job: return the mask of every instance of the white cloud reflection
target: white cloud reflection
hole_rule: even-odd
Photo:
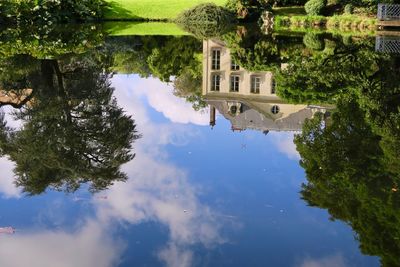
[[[4,198],[16,198],[20,197],[21,193],[20,189],[18,189],[14,183],[14,175],[13,171],[14,167],[14,163],[5,157],[0,157],[0,171],[1,169],[0,178],[0,195]]]
[[[13,171],[15,164],[6,157],[0,157],[0,171],[1,169],[0,178],[0,196],[4,198],[19,198],[21,194],[21,190],[17,188],[14,182],[14,175]],[[4,117],[7,122],[7,127],[17,128],[21,128],[21,121],[15,120],[11,114],[14,109],[10,106],[5,106],[1,108],[0,112],[4,113]]]
[[[207,247],[224,242],[218,232],[219,225],[209,208],[199,203],[196,188],[189,183],[187,173],[178,167],[168,162],[168,157],[164,146],[168,144],[183,145],[199,134],[192,127],[175,124],[156,123],[152,121],[141,99],[145,94],[149,105],[161,112],[174,123],[190,122],[194,124],[205,124],[206,120],[203,115],[194,112],[190,106],[183,101],[171,101],[176,98],[168,88],[160,88],[160,83],[153,79],[141,80],[132,84],[132,78],[118,76],[112,81],[116,88],[115,94],[121,107],[133,116],[143,137],[135,143],[136,158],[124,166],[124,170],[130,178],[127,183],[116,183],[107,193],[108,201],[95,200],[99,219],[104,222],[109,222],[116,220],[133,224],[149,221],[155,221],[163,224],[169,228],[169,240],[167,245],[158,252],[159,259],[163,260],[167,266],[191,266],[193,254],[187,247],[194,244],[201,244]],[[171,113],[170,105],[174,106]]]
[[[116,75],[113,80],[113,83],[118,89],[116,93],[119,94],[120,87],[129,87],[130,89],[129,94],[139,98],[145,98],[151,107],[162,114],[173,123],[190,123],[198,125],[208,125],[209,121],[209,115],[205,112],[197,112],[193,109],[191,104],[186,102],[183,98],[180,98],[173,95],[173,87],[155,78],[139,79],[137,75]],[[132,108],[132,104],[131,106],[127,108]]]
[[[346,267],[347,265],[345,261],[345,260],[341,254],[337,254],[329,256],[328,256],[316,259],[317,258],[307,258],[298,266],[301,267]]]
[[[18,233],[12,236],[3,235],[0,239],[0,266],[15,267],[37,266],[44,267],[72,267],[76,266],[83,267],[104,267],[117,266],[119,262],[119,256],[124,247],[121,244],[112,240],[106,233],[105,229],[99,224],[89,220],[79,231],[71,233],[60,231],[42,231],[34,233]]]
[[[274,144],[280,152],[287,156],[289,159],[294,160],[299,160],[300,156],[293,141],[294,137],[294,133],[272,132],[274,133],[270,133],[270,135],[272,139]]]

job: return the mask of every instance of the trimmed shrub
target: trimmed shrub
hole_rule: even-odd
[[[318,35],[314,33],[308,32],[310,33],[306,33],[303,38],[303,42],[306,47],[313,50],[323,50],[324,48],[324,43]]]
[[[309,0],[305,5],[305,10],[308,15],[321,15],[321,14],[327,3],[327,0]]]
[[[201,39],[205,39],[220,36],[230,30],[232,26],[236,19],[233,13],[226,9],[222,7],[216,5],[212,3],[208,3],[204,4],[201,4],[191,9],[185,11],[179,15],[176,21],[183,29],[193,34],[197,37]]]

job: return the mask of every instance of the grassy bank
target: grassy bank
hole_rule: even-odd
[[[195,6],[201,3],[213,2],[218,5],[224,5],[227,0],[106,0],[110,5],[110,10],[106,14],[106,19],[111,20],[171,20],[176,18],[178,14],[185,10]]]

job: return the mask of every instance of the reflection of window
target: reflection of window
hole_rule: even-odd
[[[236,63],[236,62],[232,60],[231,63],[231,70],[239,70],[240,68],[241,67],[237,64]]]
[[[271,112],[274,114],[278,114],[280,110],[279,106],[275,105],[273,107],[272,105]]]
[[[220,91],[220,80],[221,78],[219,74],[216,74],[212,75],[211,87],[211,91]]]
[[[230,91],[235,92],[239,92],[239,84],[240,76],[236,75],[232,75],[231,77],[230,75]]]
[[[275,79],[272,79],[271,88],[271,94],[275,94],[276,84],[276,83]]]
[[[252,76],[251,79],[251,93],[254,93],[259,94],[260,92],[260,87],[261,81],[260,77],[256,76]]]
[[[218,49],[213,49],[212,52],[212,70],[219,70],[220,68],[220,57],[221,51]]]

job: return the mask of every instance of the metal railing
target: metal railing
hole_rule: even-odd
[[[400,37],[386,36],[377,36],[376,38],[376,42],[375,49],[377,52],[388,53],[396,53],[400,54]]]
[[[378,4],[378,13],[377,15],[379,20],[400,20],[400,5],[396,4]]]

